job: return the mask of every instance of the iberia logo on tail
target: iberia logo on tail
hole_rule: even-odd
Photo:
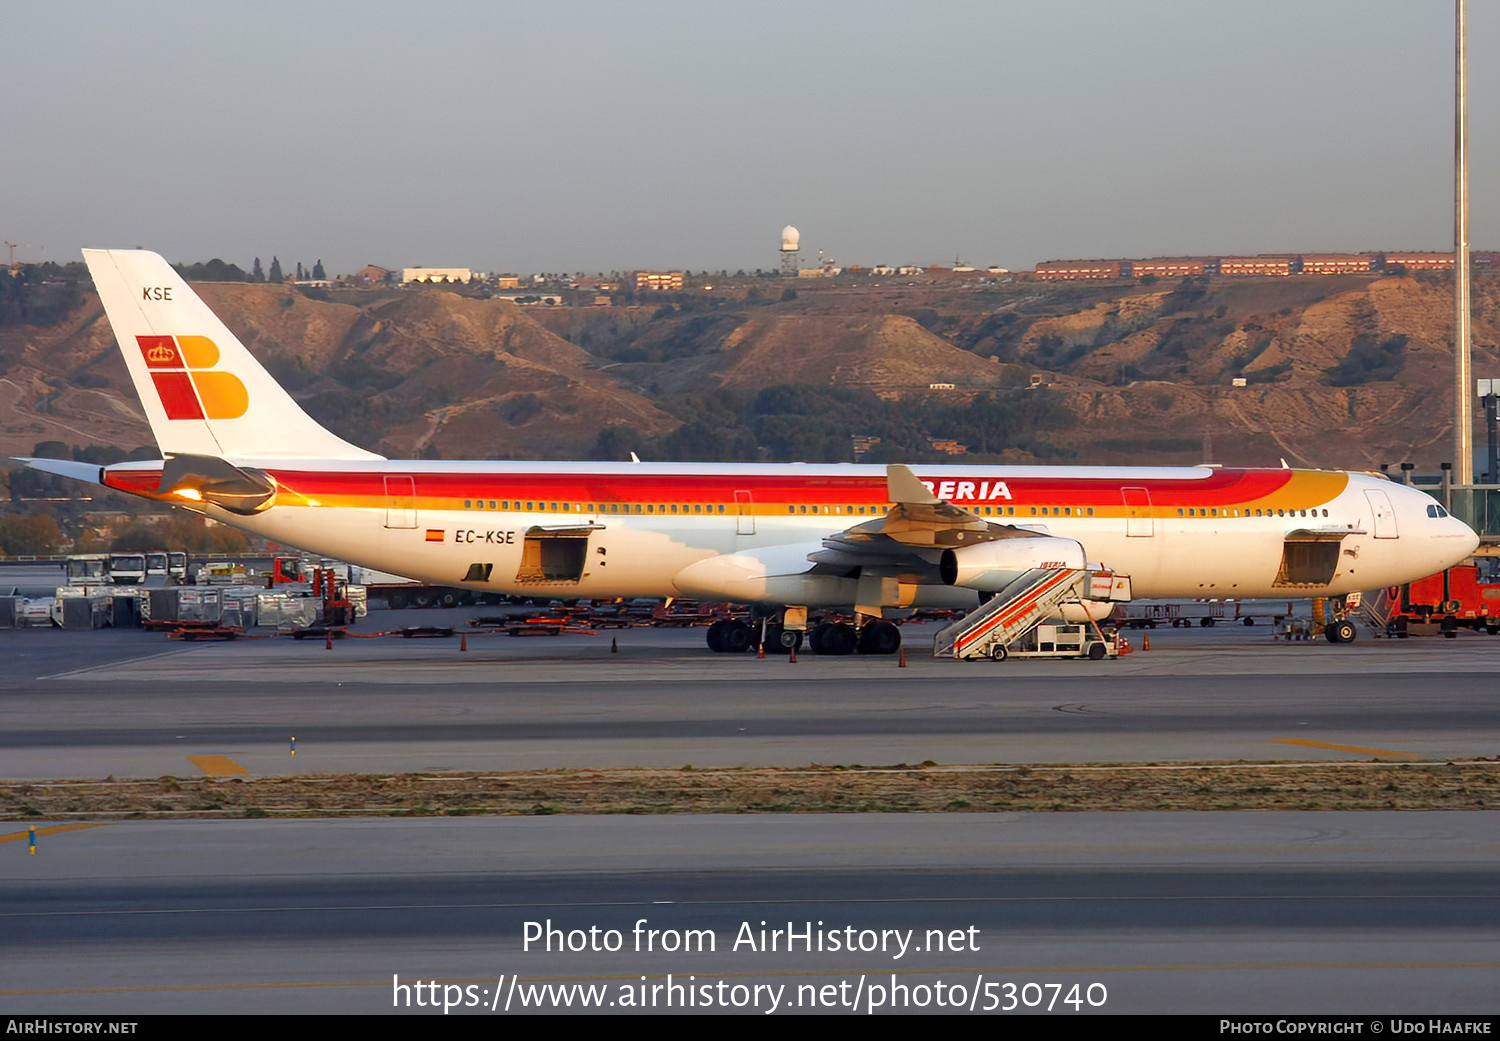
[[[136,336],[139,345],[165,412],[169,420],[227,420],[243,417],[248,409],[248,393],[242,381],[233,374],[215,370],[221,354],[213,341],[204,336]]]

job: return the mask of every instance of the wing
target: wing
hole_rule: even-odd
[[[816,542],[763,546],[710,557],[685,567],[672,580],[683,595],[736,602],[808,605],[852,604],[858,611],[878,616],[882,607],[910,605],[916,585],[956,585],[982,592],[996,591],[1020,574],[1037,567],[1084,567],[1084,549],[1077,541],[1005,524],[997,524],[938,498],[905,466],[891,464],[887,471],[889,509],[883,517],[873,518]]]
[[[888,500],[893,504],[884,517],[869,520],[823,540],[824,549],[808,556],[815,565],[831,571],[874,565],[899,567],[902,562],[915,569],[936,568],[944,550],[1013,538],[1039,538],[1039,533],[1006,524],[997,524],[936,497],[905,465],[892,464],[887,467]]]

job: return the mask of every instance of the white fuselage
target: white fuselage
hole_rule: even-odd
[[[855,465],[584,464],[396,461],[305,463],[239,461],[272,474],[279,487],[273,506],[248,518],[200,504],[195,507],[215,518],[305,550],[436,584],[531,595],[586,597],[709,595],[710,590],[682,586],[678,573],[709,558],[739,555],[770,578],[804,573],[821,540],[886,514],[885,468]],[[930,466],[913,468],[934,493],[984,520],[1078,540],[1092,563],[1130,576],[1135,598],[1328,596],[1395,585],[1432,574],[1464,559],[1478,544],[1474,533],[1421,492],[1374,475],[1321,471],[1160,468]],[[974,604],[975,590],[951,587],[909,568],[900,578],[899,606],[965,606]],[[855,579],[829,578],[803,584],[803,595],[788,600],[785,585],[764,587],[763,599],[822,607],[853,603]],[[1324,580],[1310,582],[1287,570],[1287,539],[1337,543],[1323,559],[1338,560]],[[536,564],[538,542],[551,551],[563,542],[571,547],[551,573]]]

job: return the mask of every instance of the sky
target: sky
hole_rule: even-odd
[[[65,2],[5,5],[7,56],[0,138],[0,234],[20,260],[76,261],[80,247],[149,247],[176,261],[324,263],[331,275],[364,267],[445,266],[495,272],[774,269],[783,225],[800,228],[805,264],[821,253],[843,264],[995,264],[1020,270],[1049,258],[1453,248],[1453,3],[1449,0],[1149,0],[678,2],[239,3]],[[1500,248],[1500,5],[1470,3],[1471,247]]]

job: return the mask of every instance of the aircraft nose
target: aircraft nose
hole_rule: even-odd
[[[1454,529],[1454,537],[1464,548],[1463,557],[1468,557],[1476,551],[1482,540],[1476,531],[1466,523],[1452,516],[1448,518]]]

